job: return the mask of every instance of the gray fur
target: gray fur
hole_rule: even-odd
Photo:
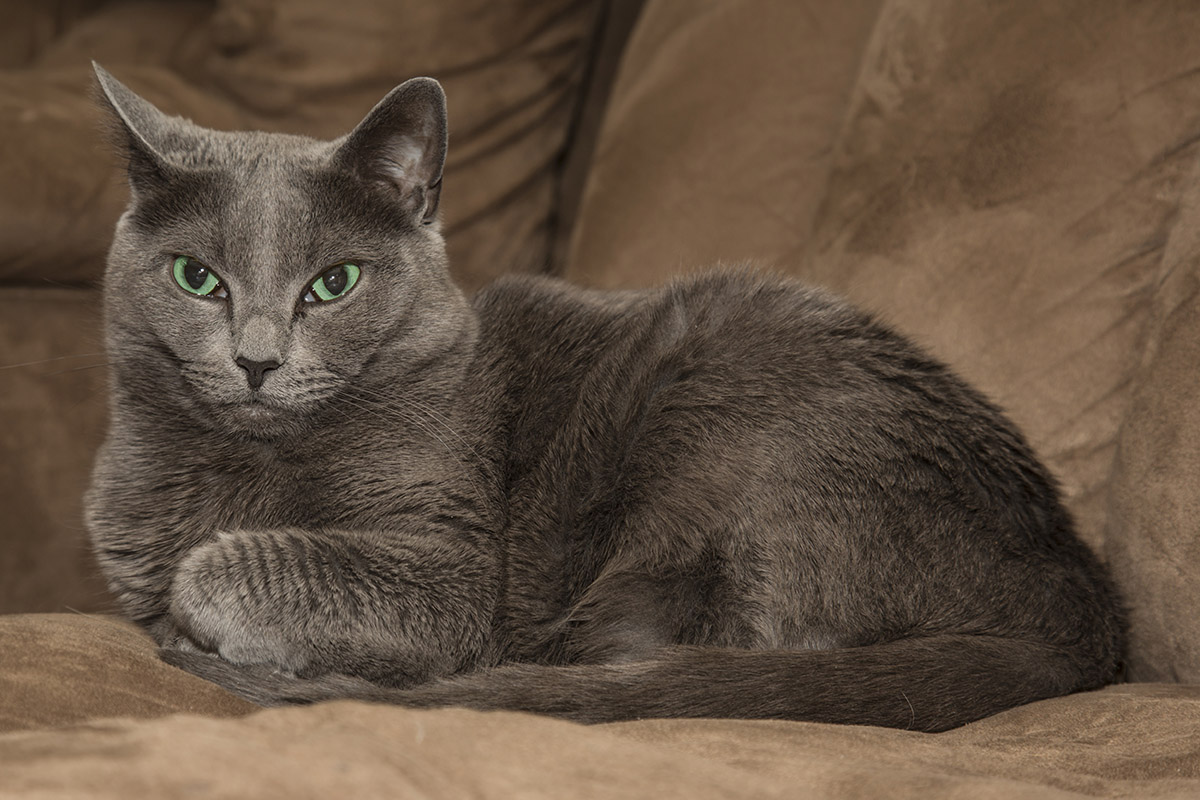
[[[347,138],[327,143],[296,136],[215,132],[163,115],[100,69],[96,72],[130,163],[133,198],[116,231],[106,281],[107,344],[113,360],[111,426],[88,498],[88,521],[97,555],[124,610],[164,646],[164,657],[264,704],[350,697],[423,706],[450,704],[529,710],[585,721],[661,716],[775,717],[944,729],[1024,702],[1102,685],[1116,675],[1124,636],[1119,602],[1100,565],[1075,536],[1051,478],[1004,415],[942,366],[874,320],[821,291],[743,272],[710,274],[647,292],[600,293],[534,277],[505,279],[467,300],[450,280],[435,213],[445,149],[445,111],[440,86],[424,78],[397,87]],[[177,253],[199,257],[224,279],[228,299],[196,298],[174,284],[169,267]],[[359,285],[332,303],[303,304],[304,288],[327,266],[347,259],[363,267]],[[255,389],[237,358],[278,362]]]

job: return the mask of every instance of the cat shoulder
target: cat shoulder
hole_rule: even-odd
[[[595,289],[574,284],[563,279],[547,275],[505,275],[479,290],[474,297],[474,306],[482,312],[510,309],[550,310],[582,308],[613,309],[617,310],[646,300],[655,290],[626,289],[622,290]]]
[[[638,289],[602,289],[586,287],[547,275],[510,275],[502,277],[481,289],[475,296],[475,304],[478,309],[521,308],[542,309],[581,308],[620,311],[650,303],[710,303],[750,307],[765,304],[779,304],[806,310],[852,310],[851,306],[836,294],[804,283],[788,276],[747,266],[709,268],[675,278],[661,287]]]
[[[609,325],[639,326],[639,319],[653,325],[655,320],[669,319],[674,327],[728,334],[742,333],[773,338],[807,332],[855,332],[888,338],[891,332],[870,315],[831,292],[786,276],[748,267],[707,269],[677,278],[658,288],[609,290],[582,287],[554,277],[533,275],[503,277],[483,289],[474,297],[474,304],[486,327],[542,331],[572,331],[578,334],[593,328],[598,335]]]

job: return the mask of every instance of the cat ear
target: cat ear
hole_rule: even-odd
[[[161,141],[169,118],[149,102],[139,96],[93,61],[92,64],[101,93],[102,103],[107,105],[113,125],[113,131],[128,157],[128,171],[131,184],[136,188],[165,181],[169,169],[168,162],[156,146],[156,142]]]
[[[335,155],[335,161],[370,180],[382,181],[396,189],[406,207],[426,224],[434,221],[438,205],[447,146],[447,117],[445,95],[439,83],[431,78],[414,78],[393,89],[341,143]]]

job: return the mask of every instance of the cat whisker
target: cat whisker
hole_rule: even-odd
[[[92,353],[84,353],[67,355],[12,364],[4,365],[0,365],[0,370],[16,369],[35,366],[64,360],[105,356],[105,352],[96,352]]]
[[[111,367],[116,362],[106,361],[98,363],[48,372],[50,373],[44,373],[49,376],[58,375],[94,369]]]
[[[450,425],[448,420],[427,403],[411,398],[401,399],[387,396],[380,392],[355,385],[354,391],[359,392],[362,397],[383,405],[387,408],[403,409],[409,411],[418,411],[423,413],[470,452],[473,457],[481,464],[487,463],[480,453]]]
[[[305,375],[301,374],[298,379],[303,381],[295,390],[295,400],[318,402],[333,396],[343,386],[342,382],[333,380],[326,376],[322,376],[323,379],[313,380],[306,379]]]
[[[450,446],[448,442],[438,434],[436,430],[429,426],[424,419],[412,413],[410,409],[385,404],[385,410],[400,414],[413,423],[440,443],[446,451],[460,461],[463,466],[468,466]],[[359,409],[366,411],[381,419],[388,420],[386,416],[361,402],[367,398],[358,398],[346,397],[347,402]]]
[[[458,453],[432,428],[422,419],[402,408],[388,407],[386,410],[400,415],[437,441],[446,452],[464,467],[464,473],[470,483],[480,505],[480,509],[487,509],[485,495],[474,476],[470,472],[470,464],[466,463]],[[363,402],[363,398],[343,397],[347,403],[362,411],[385,421],[392,422],[390,418]]]
[[[486,518],[490,518],[492,514],[487,499],[487,495],[476,476],[471,472],[472,465],[465,461],[461,455],[454,450],[446,440],[442,437],[420,417],[412,413],[410,409],[390,405],[384,405],[387,411],[400,415],[437,441],[446,452],[460,464],[479,505],[478,510]],[[392,420],[367,403],[377,402],[369,398],[343,395],[344,401],[363,412],[390,423]]]

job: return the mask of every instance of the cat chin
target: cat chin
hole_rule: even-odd
[[[223,408],[221,415],[221,427],[227,431],[234,432],[250,439],[265,440],[292,438],[306,433],[310,426],[306,417],[291,411],[271,407],[258,403],[250,403]]]

